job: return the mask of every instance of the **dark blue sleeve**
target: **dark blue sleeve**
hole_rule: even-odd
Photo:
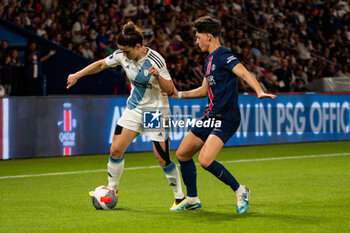
[[[236,56],[231,52],[227,51],[228,52],[223,53],[221,57],[220,56],[220,60],[222,64],[222,68],[224,68],[224,69],[232,72],[232,70],[236,65],[240,63],[240,62]]]

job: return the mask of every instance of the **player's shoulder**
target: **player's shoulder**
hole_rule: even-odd
[[[149,51],[149,55],[155,56],[159,58],[164,60],[164,59],[160,53],[153,49],[149,48],[148,47]]]
[[[229,63],[232,61],[236,60],[239,61],[237,57],[234,52],[233,52],[229,49],[223,46],[222,47],[221,45],[220,50],[217,57],[219,58],[220,62]]]
[[[107,57],[110,59],[110,60],[118,58],[116,57],[118,56],[122,56],[122,50],[118,49],[116,50],[111,54]]]
[[[166,65],[166,63],[163,57],[156,51],[150,48],[149,49],[148,56],[149,60],[153,63],[160,69],[164,68]]]
[[[220,50],[222,53],[228,53],[226,52],[231,53],[233,52],[228,48],[224,46],[222,46],[221,45]]]
[[[113,54],[114,55],[118,55],[118,54],[122,55],[122,53],[123,53],[121,49],[118,49],[114,51]]]
[[[231,50],[223,46],[222,45],[219,49],[218,54],[219,57],[223,57],[222,56],[226,57],[231,55],[235,55]]]

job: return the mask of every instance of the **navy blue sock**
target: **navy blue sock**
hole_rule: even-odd
[[[218,162],[214,160],[210,165],[206,168],[205,169],[210,172],[227,185],[228,185],[233,189],[231,190],[235,191],[239,188],[240,184],[238,182],[233,176],[223,165]]]
[[[192,197],[196,197],[197,195],[196,176],[197,176],[195,164],[193,160],[193,159],[190,160],[185,162],[179,161],[180,165],[180,167],[184,183],[186,185],[187,191],[187,196]]]

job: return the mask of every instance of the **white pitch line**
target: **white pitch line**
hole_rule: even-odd
[[[240,160],[224,161],[220,161],[220,163],[232,163],[253,162],[265,161],[282,160],[303,159],[313,158],[328,157],[350,156],[350,153],[337,153],[335,154],[330,154],[308,155],[297,156],[277,157],[264,158],[252,159],[244,159]],[[52,173],[36,174],[19,175],[11,176],[4,176],[0,177],[0,179],[6,179],[21,178],[34,177],[49,176],[62,175],[81,174],[88,173],[105,172],[108,170],[104,169],[100,169],[98,170],[87,170],[83,171],[63,172]],[[140,167],[135,167],[125,168],[125,170],[133,170],[148,169],[159,168],[159,166],[144,166]],[[196,163],[197,167],[200,163]]]
[[[228,161],[223,161],[220,163],[231,163],[250,162],[266,161],[279,160],[285,160],[298,159],[317,158],[324,157],[349,156],[350,154],[350,153],[339,153],[335,154],[328,154],[310,155],[295,156],[279,157],[264,158],[256,159],[247,159]]]

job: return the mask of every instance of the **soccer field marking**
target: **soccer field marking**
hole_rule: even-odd
[[[349,156],[350,154],[350,153],[337,153],[335,154],[329,154],[307,155],[298,156],[276,157],[264,158],[250,159],[246,159],[227,161],[221,161],[219,162],[223,164],[230,163],[234,163],[253,162],[266,161],[283,160],[302,159],[315,158],[330,157]],[[83,171],[61,172],[52,173],[34,174],[20,175],[8,176],[4,176],[0,177],[0,179],[4,179],[23,178],[32,177],[51,176],[62,175],[81,174],[88,173],[105,172],[108,170],[104,169],[100,169],[98,170],[87,170]],[[126,168],[123,170],[135,170],[148,169],[159,168],[159,165],[155,166],[148,166],[134,167]],[[200,163],[196,163],[197,167]]]
[[[334,157],[345,156],[349,156],[350,154],[350,153],[338,153],[336,154],[328,154],[310,155],[295,156],[279,157],[264,158],[252,159],[244,159],[240,160],[224,161],[220,162],[223,163],[232,163],[249,162],[268,161],[277,160],[282,160],[301,159],[313,158],[330,157]]]

